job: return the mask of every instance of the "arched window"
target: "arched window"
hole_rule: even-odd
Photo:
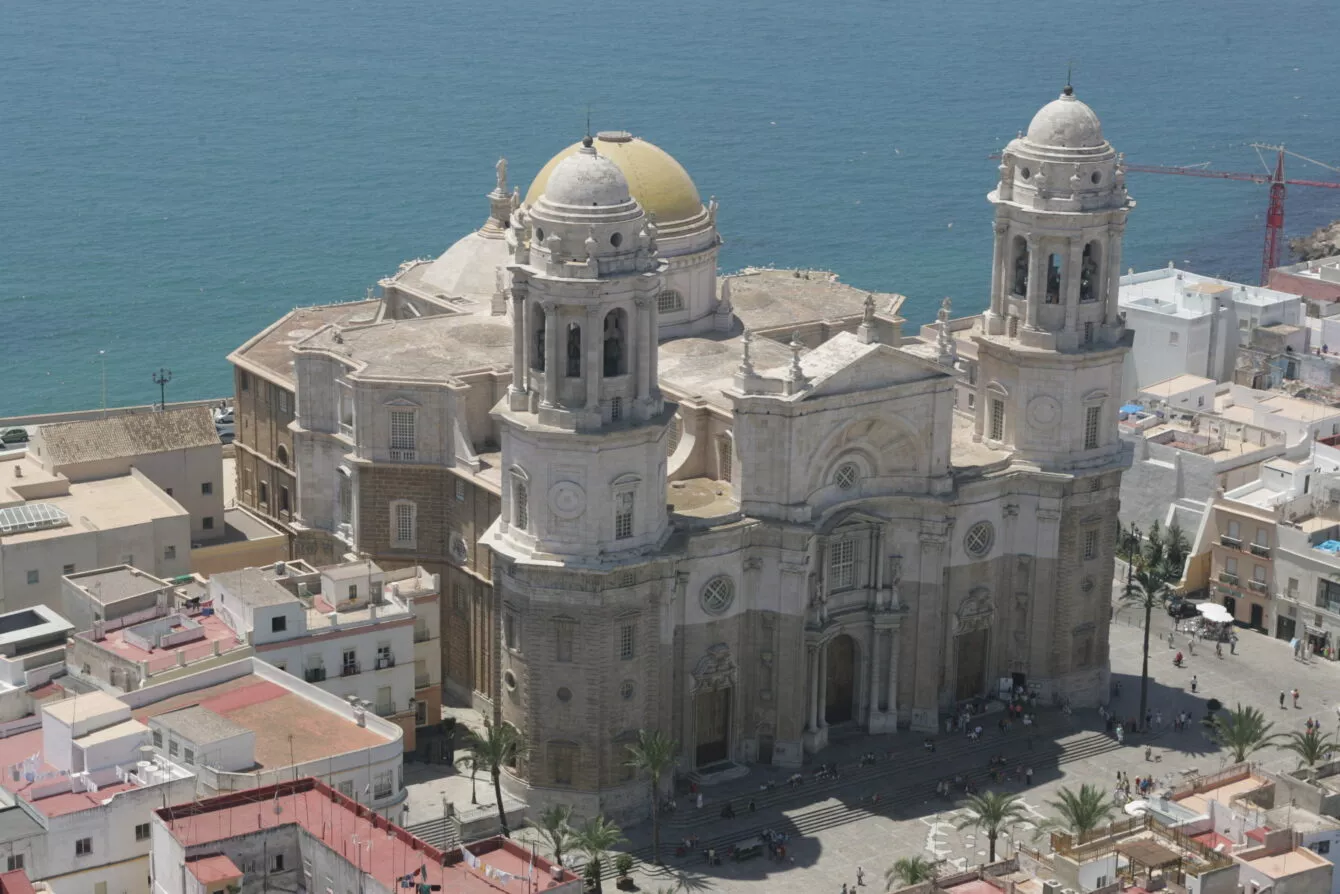
[[[603,364],[603,374],[607,377],[623,375],[627,372],[626,344],[627,322],[626,312],[621,309],[614,309],[607,314],[604,321]]]
[[[581,327],[576,323],[569,323],[567,330],[566,350],[567,362],[566,376],[572,378],[577,378],[581,376],[582,358],[582,348]]]
[[[1053,253],[1048,256],[1046,292],[1046,304],[1060,304],[1061,286],[1061,259],[1059,255]]]
[[[512,499],[513,505],[512,524],[523,530],[528,529],[529,522],[528,503],[528,481],[524,473],[517,469],[512,472]]]
[[[669,429],[667,444],[667,455],[673,455],[677,448],[682,438],[683,432],[683,421],[678,414],[672,420]]]
[[[545,371],[546,355],[546,313],[540,306],[534,305],[532,309],[534,350],[531,359],[531,369],[541,372]]]
[[[1080,292],[1079,301],[1088,302],[1097,300],[1099,292],[1099,264],[1101,247],[1095,240],[1086,244],[1083,251],[1080,281]]]
[[[677,312],[684,309],[684,303],[681,295],[678,291],[671,289],[662,291],[658,296],[657,303],[658,312],[663,314]]]
[[[1029,269],[1029,251],[1026,239],[1017,235],[1014,239],[1012,294],[1021,297],[1026,296],[1028,283]]]
[[[285,446],[281,444],[276,447],[276,458],[280,465],[287,467],[289,466],[289,457],[288,452]]]

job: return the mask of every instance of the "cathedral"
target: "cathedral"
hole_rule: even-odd
[[[680,743],[679,771],[709,778],[743,762],[793,766],[825,748],[834,729],[935,731],[958,703],[1023,688],[1049,703],[1095,704],[1107,695],[1109,617],[1120,478],[1129,461],[1116,432],[1122,367],[1132,340],[1116,307],[1122,233],[1130,207],[1121,163],[1091,109],[1065,88],[1003,152],[994,191],[993,267],[982,314],[953,319],[948,301],[919,335],[904,334],[900,295],[859,292],[826,273],[751,269],[719,278],[715,198],[704,204],[688,173],[656,145],[620,132],[589,136],[548,162],[522,197],[500,161],[487,222],[438,258],[406,263],[368,302],[295,311],[235,352],[240,410],[257,377],[294,394],[292,417],[264,438],[239,437],[239,495],[259,505],[259,476],[286,473],[283,516],[299,557],[321,561],[356,552],[386,566],[417,561],[444,573],[444,669],[462,696],[521,733],[527,749],[503,783],[535,811],[553,802],[618,816],[646,810],[647,788],[626,766],[626,747],[643,727],[664,730]],[[275,516],[274,476],[263,507]]]

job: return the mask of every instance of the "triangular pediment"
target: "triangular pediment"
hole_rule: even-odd
[[[864,344],[851,333],[841,333],[801,358],[802,369],[811,383],[805,394],[806,399],[870,390],[952,376],[949,372],[933,362],[889,345],[879,344]]]

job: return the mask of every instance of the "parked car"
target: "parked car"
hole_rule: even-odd
[[[213,409],[212,414],[213,419],[216,424],[223,423],[230,424],[234,422],[234,408],[229,406],[217,407]]]
[[[229,421],[225,422],[216,421],[215,425],[216,431],[222,443],[227,444],[232,443],[235,439],[235,425],[229,416]]]
[[[21,427],[16,427],[7,429],[0,433],[0,442],[6,446],[11,445],[24,444],[29,441],[29,435],[26,429]]]
[[[1199,612],[1195,604],[1189,601],[1179,598],[1174,598],[1167,603],[1167,610],[1169,615],[1173,618],[1177,620],[1192,618],[1197,616]]]

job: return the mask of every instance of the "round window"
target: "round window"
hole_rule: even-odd
[[[635,683],[631,680],[625,680],[621,683],[620,690],[620,695],[625,700],[631,700],[635,692]]]
[[[567,702],[571,700],[572,696],[571,690],[567,687],[560,687],[556,694],[558,699],[562,702]]]
[[[984,557],[990,552],[994,538],[994,529],[990,522],[982,521],[970,526],[964,538],[964,547],[968,554],[976,558]]]
[[[1102,176],[1100,172],[1096,171],[1091,174],[1091,182],[1096,185],[1100,183],[1102,179]]]
[[[539,243],[543,242],[545,238],[545,234],[542,228],[536,228],[534,231],[534,241]]]
[[[622,233],[616,232],[610,236],[610,244],[617,249],[622,243]]]
[[[841,490],[851,490],[856,484],[859,477],[859,469],[855,463],[847,462],[839,466],[834,473],[833,481]]]
[[[733,601],[734,593],[734,587],[732,579],[724,574],[713,578],[705,585],[702,591],[700,600],[703,610],[710,615],[721,615],[729,609]]]
[[[516,675],[510,670],[506,670],[503,675],[503,680],[504,684],[509,691],[515,691],[517,684]]]
[[[1030,168],[1024,167],[1020,169],[1020,174],[1022,179],[1027,180],[1031,178],[1031,173]]]

